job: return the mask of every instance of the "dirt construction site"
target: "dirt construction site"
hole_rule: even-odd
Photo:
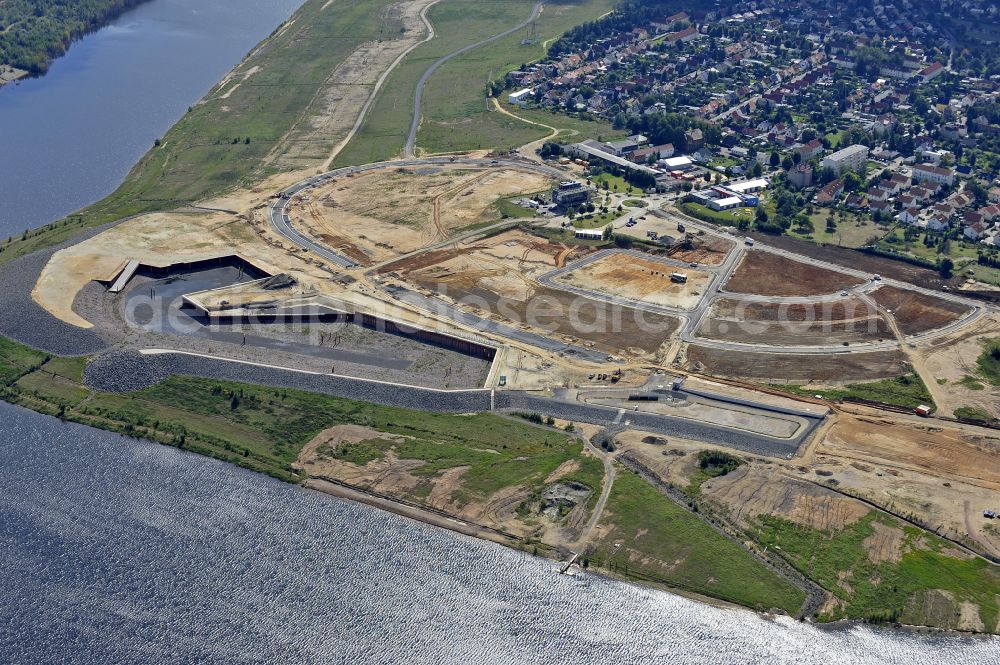
[[[557,279],[567,284],[614,296],[629,298],[650,304],[691,310],[698,304],[711,279],[711,274],[700,270],[667,265],[655,259],[615,252],[604,256],[577,269],[565,273]]]
[[[499,199],[543,191],[551,188],[552,180],[536,173],[514,169],[428,167],[394,168],[337,179],[314,189],[307,195],[296,199],[288,208],[292,220],[329,246],[340,251],[360,265],[369,265],[390,260],[447,239],[457,232],[500,220],[501,216],[496,206]]]
[[[767,516],[830,533],[860,522],[873,511],[939,534],[956,559],[986,557],[1000,562],[1000,525],[983,514],[1000,506],[1000,430],[987,420],[1000,417],[1000,386],[984,367],[985,350],[1000,337],[997,306],[872,270],[877,260],[829,251],[810,259],[780,239],[754,238],[684,216],[672,195],[651,191],[619,196],[601,209],[560,206],[552,188],[574,179],[595,203],[607,196],[575,169],[522,152],[415,156],[412,150],[386,162],[330,168],[359,115],[347,112],[375,93],[377,44],[367,44],[322,89],[315,102],[328,112],[296,125],[276,145],[267,165],[276,173],[249,191],[236,189],[212,200],[121,220],[51,253],[35,268],[0,280],[21,290],[16,306],[109,341],[99,354],[90,349],[65,355],[94,355],[85,378],[105,370],[121,394],[135,394],[171,373],[307,391],[427,414],[430,426],[388,434],[369,422],[336,425],[319,433],[298,452],[293,467],[310,479],[435,514],[447,528],[459,525],[579,553],[609,534],[624,505],[602,512],[622,466],[636,472],[687,512],[709,514],[712,531],[726,531],[741,548],[759,556],[752,534]],[[454,467],[431,464],[442,414],[536,427],[553,441],[572,438],[565,460],[522,482],[468,492],[471,467],[487,480],[532,458],[509,452],[507,436],[486,447],[483,428],[472,427]],[[900,561],[904,531],[879,523],[862,545],[874,562]],[[856,399],[875,385],[905,383],[909,398],[934,409],[918,417],[913,404]],[[417,44],[424,0],[393,17],[405,36],[392,55]],[[940,625],[971,630],[1000,630],[945,600],[949,615]],[[225,99],[261,74],[249,66],[226,79],[214,93]],[[714,450],[739,459],[720,476],[708,475],[702,454]],[[666,557],[656,565],[667,572],[684,562]],[[531,455],[551,456],[548,437]],[[510,453],[510,467],[493,463]],[[831,614],[839,600],[826,593]],[[639,542],[648,530],[632,528]]]

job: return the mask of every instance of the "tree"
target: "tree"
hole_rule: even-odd
[[[861,177],[857,174],[853,172],[847,172],[842,176],[845,191],[852,192],[858,191],[861,187],[862,181]]]
[[[772,168],[775,168],[779,166],[781,162],[781,157],[777,151],[772,151],[770,156],[769,163]]]
[[[949,257],[944,257],[939,262],[938,267],[938,271],[941,276],[946,279],[952,277],[954,266],[954,262]]]

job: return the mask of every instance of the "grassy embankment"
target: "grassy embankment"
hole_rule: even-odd
[[[570,435],[488,414],[470,415],[435,414],[370,404],[308,392],[189,377],[174,377],[139,392],[119,396],[92,391],[81,383],[87,358],[53,358],[44,353],[0,338],[0,399],[67,420],[183,448],[291,482],[304,479],[291,465],[304,445],[323,430],[338,424],[362,425],[395,436],[397,440],[369,439],[330,452],[340,459],[362,465],[392,453],[401,459],[424,462],[411,472],[422,480],[416,487],[400,491],[400,498],[419,502],[427,496],[438,473],[468,466],[451,498],[459,503],[481,501],[504,488],[521,487],[530,490],[518,517],[531,523],[534,514],[530,508],[538,499],[549,474],[569,459],[580,464],[561,479],[582,483],[592,489],[591,506],[603,483],[603,465],[596,458],[583,454],[580,442]],[[758,608],[779,607],[793,613],[801,603],[801,593],[757,563],[750,555],[634,475],[618,478],[608,507],[613,536],[626,535],[629,545],[661,562],[685,561],[677,566],[613,568],[628,578],[682,588]],[[609,535],[593,562],[599,566],[611,543]],[[638,543],[638,529],[649,530]]]
[[[361,164],[393,158],[401,154],[412,117],[413,105],[417,81],[436,60],[460,48],[500,33],[524,19],[532,6],[521,0],[506,0],[484,3],[477,0],[442,0],[428,10],[427,15],[435,30],[435,37],[411,51],[388,77],[370,109],[360,130],[334,161],[335,166]]]
[[[328,76],[360,43],[378,38],[388,26],[382,17],[393,0],[362,0],[337,4],[337,11],[322,11],[325,0],[309,0],[258,50],[237,67],[235,75],[224,90],[216,88],[187,112],[151,150],[135,165],[119,188],[106,198],[66,218],[19,237],[0,251],[0,262],[73,238],[80,230],[144,212],[168,209],[257,183],[269,174],[268,156],[299,119],[308,117],[312,100]],[[250,78],[234,87],[252,67],[260,67]]]
[[[696,516],[676,503],[633,473],[624,471],[616,478],[602,522],[602,535],[595,552],[589,555],[590,562],[625,578],[663,584],[763,610],[779,608],[791,614],[796,613],[804,601],[804,593],[759,562],[744,548],[716,531]],[[614,543],[621,543],[620,549],[615,550]]]
[[[580,456],[582,445],[569,435],[487,414],[470,416],[431,413],[378,405],[301,391],[190,377],[174,377],[142,391],[123,395],[96,392],[83,385],[83,371],[88,359],[54,357],[0,337],[0,399],[68,420],[173,445],[291,481],[301,480],[301,474],[290,466],[304,445],[324,429],[341,424],[363,425],[384,433],[407,437],[403,443],[378,440],[351,445],[341,453],[358,462],[382,457],[390,447],[401,458],[425,461],[415,473],[427,477],[451,467],[470,466],[463,483],[468,495],[480,498],[509,485],[537,484],[563,462]],[[600,462],[593,460],[568,476],[599,491],[603,474]]]
[[[803,395],[817,395],[829,400],[836,401],[848,398],[862,399],[905,408],[914,408],[920,405],[935,406],[931,396],[919,375],[912,373],[903,376],[871,382],[852,384],[841,387],[826,389],[819,389],[790,385],[775,385],[771,388]]]
[[[779,553],[799,570],[836,597],[839,602],[820,618],[827,620],[846,618],[970,629],[970,625],[959,625],[959,615],[981,621],[980,631],[997,632],[1000,570],[980,558],[969,557],[943,540],[884,514],[874,511],[838,531],[824,532],[767,515],[759,520],[759,542]],[[875,554],[877,532],[899,539],[897,544]]]

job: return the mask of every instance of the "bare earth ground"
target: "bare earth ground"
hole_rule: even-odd
[[[989,521],[983,519],[983,510],[1000,508],[1000,465],[996,461],[1000,452],[1000,432],[963,425],[941,426],[907,416],[888,416],[871,409],[860,407],[839,415],[835,423],[815,446],[813,467],[832,471],[840,486],[898,513],[918,516],[922,522],[960,539],[966,536],[990,554],[1000,557],[1000,532],[985,528]]]
[[[677,260],[687,262],[695,262],[710,266],[716,266],[722,264],[735,244],[726,240],[713,236],[694,237],[693,241],[694,247],[689,249],[682,244],[668,251],[667,255]]]
[[[388,434],[366,427],[354,425],[338,425],[322,432],[302,449],[295,464],[313,478],[330,477],[362,489],[425,505],[462,519],[522,537],[534,536],[549,544],[560,545],[574,538],[586,517],[586,502],[580,503],[563,519],[555,521],[541,514],[531,515],[519,513],[518,509],[531,495],[527,487],[512,486],[501,489],[483,501],[470,501],[463,498],[463,477],[468,467],[462,466],[445,469],[429,476],[418,471],[425,461],[402,459],[391,450],[382,458],[360,465],[337,458],[338,447],[375,439],[402,442],[402,437]],[[579,468],[579,461],[568,460],[545,478],[545,483],[552,484]]]
[[[890,311],[901,332],[907,336],[942,327],[957,320],[970,310],[962,305],[914,291],[905,290],[890,286],[882,286],[870,295],[880,306]]]
[[[534,173],[512,169],[494,170],[424,167],[412,169],[394,168],[342,178],[312,190],[307,196],[294,199],[290,207],[292,219],[326,242],[347,249],[351,258],[364,264],[388,260],[447,238],[457,230],[501,219],[494,203],[501,198],[544,190],[550,185],[550,180]]]
[[[43,270],[33,292],[36,301],[60,319],[81,327],[90,327],[89,323],[73,312],[72,305],[77,293],[92,279],[111,279],[129,260],[137,259],[148,265],[163,266],[182,261],[191,261],[237,254],[264,269],[278,271],[274,261],[282,261],[282,253],[273,251],[255,235],[251,226],[244,220],[227,213],[191,210],[147,214],[125,222],[90,239],[57,252]],[[301,271],[305,264],[299,264],[288,269]]]
[[[994,314],[977,321],[969,327],[937,339],[926,345],[919,345],[915,352],[923,356],[926,370],[930,373],[932,381],[944,380],[944,385],[936,399],[939,411],[950,416],[956,408],[963,406],[979,406],[1000,419],[1000,388],[978,377],[976,360],[983,351],[983,341],[1000,337],[1000,317]],[[966,377],[973,377],[970,383]],[[980,387],[974,390],[970,385]]]
[[[715,301],[709,314],[697,333],[706,338],[766,345],[834,345],[843,343],[875,341],[892,338],[891,330],[877,310],[861,300],[849,299],[813,304],[783,304],[740,301],[724,298]]]
[[[575,270],[563,274],[557,279],[573,286],[658,305],[694,309],[711,280],[711,274],[693,269],[677,269],[665,264],[626,253],[613,253]],[[670,278],[670,274],[675,271],[686,273],[687,283],[675,283]]]
[[[746,252],[742,261],[724,286],[725,290],[735,293],[748,293],[777,296],[803,296],[829,294],[861,284],[862,280],[852,276],[789,259],[782,256],[756,250],[751,250]]]
[[[538,285],[533,278],[563,264],[569,259],[587,253],[587,249],[576,249],[542,239],[520,230],[511,230],[491,237],[402,259],[382,267],[382,271],[391,271],[405,281],[464,305],[476,312],[505,322],[551,333],[559,338],[594,346],[610,353],[630,351],[641,356],[653,355],[671,336],[680,323],[674,318],[616,306]]]
[[[685,369],[723,377],[756,379],[778,382],[839,384],[860,382],[900,376],[906,373],[905,357],[900,351],[884,351],[861,353],[818,355],[814,354],[756,353],[718,349],[689,345],[686,349]]]

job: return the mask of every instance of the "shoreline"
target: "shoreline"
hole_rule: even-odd
[[[315,478],[294,481],[272,475],[192,450],[146,437],[138,436],[80,421],[64,419],[26,405],[8,401],[0,395],[0,402],[46,417],[153,444],[167,446],[192,454],[230,464],[252,473],[270,477],[287,485],[317,492],[337,499],[351,501],[458,534],[487,541],[559,564],[566,562],[541,552],[555,553],[555,549],[545,545],[535,555],[517,546],[519,539],[511,534],[470,522],[427,507],[412,505],[394,498],[370,492],[333,479]],[[750,612],[766,620],[773,621],[785,616],[799,623],[805,623],[824,631],[845,632],[861,626],[869,626],[878,630],[917,634],[983,638],[989,640],[1000,640],[1000,634],[904,624],[871,622],[859,619],[844,619],[828,622],[820,622],[807,618],[796,619],[791,615],[760,610],[703,594],[657,582],[650,582],[622,577],[610,571],[598,568],[585,569],[575,564],[580,572],[635,586],[681,597],[717,608]]]
[[[120,4],[111,4],[106,7],[101,15],[95,17],[88,22],[84,19],[78,20],[83,24],[71,29],[64,25],[59,25],[66,37],[65,43],[58,41],[49,45],[39,53],[32,54],[41,56],[42,70],[35,72],[18,68],[8,63],[0,63],[0,88],[9,83],[32,78],[40,78],[46,75],[54,62],[66,55],[75,43],[89,35],[104,29],[130,11],[154,0],[122,0]],[[2,74],[3,69],[8,69],[13,73],[17,73],[17,77],[6,79]]]

